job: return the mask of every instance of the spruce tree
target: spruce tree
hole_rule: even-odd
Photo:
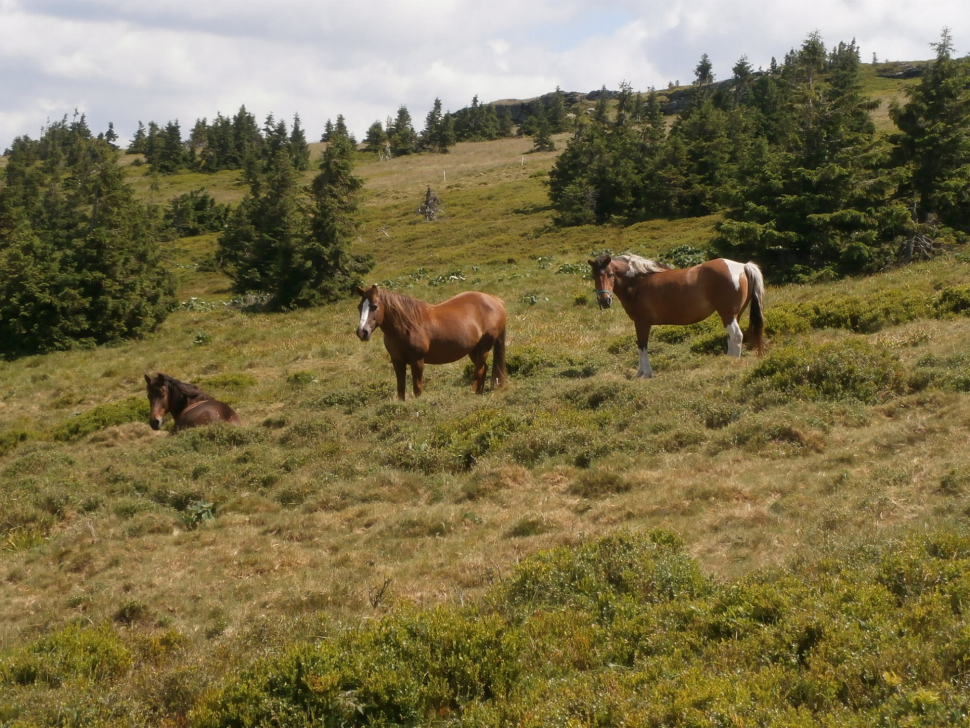
[[[135,154],[144,153],[147,136],[147,132],[142,122],[138,120],[138,127],[126,152]]]
[[[935,217],[944,226],[963,233],[970,233],[970,58],[952,59],[953,43],[948,29],[944,29],[939,42],[933,45],[937,57],[923,74],[919,83],[908,89],[908,100],[905,105],[893,104],[889,113],[900,131],[891,138],[895,146],[895,160],[907,170],[908,178],[902,188],[902,193],[915,221],[922,224]]]
[[[449,146],[453,146],[455,142],[454,126],[448,114],[449,121],[447,123],[442,111],[442,105],[440,99],[436,97],[432,109],[426,117],[425,128],[421,136],[421,143],[424,148],[441,153],[447,153]]]
[[[365,137],[365,150],[372,152],[383,152],[388,137],[384,129],[384,125],[378,120],[369,127]]]
[[[393,131],[389,133],[391,147],[392,151],[395,156],[412,153],[415,149],[415,145],[417,141],[417,135],[414,130],[410,114],[406,106],[401,105],[398,110],[396,117],[393,123]]]
[[[9,160],[0,189],[0,355],[11,356],[111,342],[147,334],[166,317],[174,301],[174,284],[171,275],[161,266],[159,249],[144,206],[136,200],[118,163],[118,153],[104,140],[91,139],[79,125],[68,131],[77,157],[73,165],[52,141],[61,134],[61,127],[52,127],[44,166],[23,168],[16,157]]]
[[[832,54],[820,57],[821,39],[812,33],[799,51],[789,54],[781,74],[787,87],[790,131],[777,136],[776,144],[759,143],[753,150],[742,186],[712,242],[715,250],[732,258],[755,258],[773,280],[790,281],[870,272],[880,269],[894,258],[897,238],[907,231],[905,210],[895,201],[896,179],[887,169],[889,146],[876,138],[869,114],[874,104],[862,94],[859,79],[859,59],[856,44],[840,44]]]
[[[567,111],[565,105],[565,96],[558,85],[550,99],[549,105],[546,111],[546,118],[549,123],[551,133],[561,133],[567,131],[569,127],[569,120]]]
[[[293,124],[289,139],[289,151],[294,168],[299,171],[304,171],[309,169],[311,153],[304,131],[301,126],[299,114],[294,114]]]
[[[247,174],[250,190],[231,217],[219,242],[219,257],[223,268],[233,281],[233,289],[240,293],[259,291],[270,295],[269,308],[281,310],[318,305],[345,297],[373,265],[369,258],[351,254],[348,249],[356,236],[356,205],[362,181],[353,175],[353,144],[347,136],[334,133],[325,153],[320,172],[311,185],[308,199],[287,151],[279,150],[265,174],[251,171]]]

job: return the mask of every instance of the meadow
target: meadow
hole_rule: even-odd
[[[768,354],[729,360],[720,323],[655,328],[651,343],[652,380],[637,380],[634,329],[622,310],[598,311],[585,260],[603,250],[659,257],[706,245],[717,217],[609,227],[554,228],[543,182],[557,153],[532,153],[530,139],[460,144],[449,153],[378,160],[362,154],[356,171],[366,182],[358,249],[376,256],[370,281],[433,302],[472,288],[504,298],[509,315],[507,388],[474,396],[466,363],[427,368],[424,397],[396,402],[392,367],[380,340],[358,342],[356,300],[285,314],[255,313],[234,297],[212,262],[215,235],[165,242],[166,259],[179,276],[181,305],[150,339],[0,363],[0,725],[244,725],[365,724],[693,724],[695,704],[665,716],[627,701],[648,682],[656,705],[671,697],[644,676],[666,669],[696,671],[678,691],[705,693],[721,711],[774,689],[767,678],[741,697],[718,674],[754,659],[765,644],[819,640],[803,618],[797,635],[767,634],[768,625],[786,624],[805,591],[836,624],[841,603],[861,599],[875,625],[895,624],[889,606],[963,634],[962,590],[932,591],[935,612],[888,577],[942,552],[955,566],[931,584],[964,583],[970,496],[970,251],[954,248],[935,258],[864,279],[767,289]],[[352,653],[402,660],[397,675],[418,669],[375,635],[424,635],[435,644],[476,643],[462,659],[516,666],[517,673],[469,676],[452,665],[421,668],[450,684],[431,696],[389,674],[327,678]],[[170,434],[149,429],[143,374],[157,370],[194,383],[235,406],[245,424]],[[970,651],[956,653],[946,675],[923,675],[910,660],[920,647],[916,638],[888,662],[871,664],[884,706],[909,680],[926,694],[891,709],[948,723],[966,702],[925,681],[955,685]],[[144,166],[124,161],[135,189],[163,200],[202,185],[221,201],[237,201],[245,192],[236,175],[175,175],[150,194]],[[861,709],[819,678],[776,724],[811,724],[814,709]],[[443,218],[429,223],[416,211],[430,185],[446,205]],[[838,573],[867,586],[865,599],[838,580]],[[702,628],[685,617],[688,602],[705,615]],[[839,635],[865,652],[866,634]],[[587,706],[603,695],[602,715]],[[772,720],[741,712],[739,721]]]

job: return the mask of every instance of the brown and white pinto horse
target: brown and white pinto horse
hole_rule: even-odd
[[[192,384],[187,384],[162,373],[158,373],[153,377],[145,373],[147,393],[151,409],[149,423],[153,430],[159,430],[166,413],[171,412],[174,419],[173,433],[192,427],[219,422],[224,422],[234,425],[241,425],[241,421],[236,412],[228,405],[215,399]]]
[[[655,325],[686,325],[700,322],[717,311],[727,332],[729,355],[740,357],[743,335],[737,319],[751,302],[748,347],[764,353],[764,281],[759,267],[751,262],[744,264],[725,259],[715,259],[687,269],[671,269],[654,261],[634,255],[609,256],[601,255],[589,261],[600,307],[609,308],[615,295],[635,325],[640,358],[637,377],[653,377],[647,350],[650,328]]]
[[[423,390],[423,373],[425,364],[441,364],[454,362],[467,355],[474,364],[473,390],[478,394],[484,393],[487,371],[487,359],[489,352],[494,350],[492,373],[492,388],[501,387],[506,381],[505,358],[506,314],[503,302],[498,298],[479,292],[463,292],[440,304],[432,305],[406,295],[381,290],[375,285],[365,290],[359,287],[355,291],[361,296],[359,325],[356,334],[364,342],[369,340],[375,328],[383,330],[385,347],[390,355],[397,379],[398,399],[405,400],[406,367],[411,366],[414,396],[420,396]]]

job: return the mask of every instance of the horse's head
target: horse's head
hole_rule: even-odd
[[[589,259],[588,262],[592,269],[592,276],[597,296],[597,300],[600,308],[610,308],[613,302],[615,277],[615,273],[612,267],[612,260],[610,256],[605,254],[599,256],[594,259]]]
[[[163,419],[170,406],[168,380],[164,374],[158,373],[153,377],[145,373],[146,388],[150,406],[150,414],[149,423],[153,430],[159,430]]]
[[[377,285],[373,285],[365,290],[359,287],[356,288],[357,294],[362,298],[358,308],[360,313],[359,325],[356,331],[358,338],[365,342],[369,340],[375,328],[381,325],[383,321],[383,312],[380,301],[380,293]]]

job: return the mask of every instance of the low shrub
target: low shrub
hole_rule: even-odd
[[[560,357],[556,357],[537,347],[527,346],[523,347],[516,347],[507,354],[506,361],[506,368],[509,376],[525,378],[537,376],[544,371],[561,366],[563,362]]]
[[[37,435],[26,430],[14,428],[0,434],[0,457],[16,449],[19,445]]]
[[[949,315],[959,315],[963,316],[970,315],[970,286],[943,288],[933,306],[938,317],[945,317]]]
[[[625,475],[608,470],[589,470],[580,474],[568,487],[568,493],[586,498],[598,498],[631,491],[632,483]]]
[[[230,372],[216,375],[200,379],[196,384],[202,389],[241,391],[257,385],[258,381],[253,375],[244,373]]]
[[[346,414],[352,414],[363,407],[388,400],[395,396],[396,386],[392,370],[388,368],[388,379],[375,382],[356,383],[348,387],[332,390],[309,403],[311,407],[342,408]]]
[[[52,687],[58,687],[66,682],[82,680],[101,682],[118,678],[128,670],[132,662],[131,653],[123,644],[117,632],[108,626],[88,627],[71,624],[18,650],[0,662],[0,682],[9,685],[30,685],[36,683],[44,683]]]
[[[645,534],[623,533],[598,540],[576,548],[565,547],[537,554],[525,560],[508,580],[498,588],[495,599],[507,608],[529,612],[539,608],[554,608],[566,606],[591,609],[594,613],[603,608],[612,609],[616,600],[628,597],[642,604],[705,594],[711,585],[701,574],[693,560],[684,553],[678,539],[668,532],[658,530]]]
[[[756,396],[767,390],[776,390],[791,398],[837,401],[844,400],[874,403],[902,393],[905,388],[905,375],[899,359],[889,351],[874,348],[862,340],[850,339],[832,343],[778,347],[762,360],[746,378],[749,396]]]
[[[54,427],[51,431],[51,438],[57,441],[67,441],[77,439],[89,434],[109,427],[137,421],[147,422],[150,415],[150,407],[146,396],[132,396],[120,402],[101,405],[78,415]]]

